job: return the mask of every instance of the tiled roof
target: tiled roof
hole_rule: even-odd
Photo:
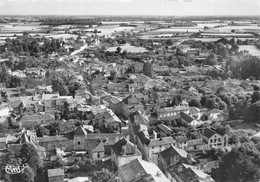
[[[137,121],[136,122],[141,124],[148,125],[149,123],[149,119],[142,114],[139,110],[138,110],[134,112],[130,114],[129,113],[130,122],[133,123],[135,122],[135,117],[138,119],[136,119]]]
[[[175,140],[171,137],[162,137],[164,138],[155,139],[151,139],[149,145],[147,146],[155,146],[164,145],[171,144],[175,143]]]
[[[81,126],[78,126],[75,131],[74,136],[84,136],[84,138],[87,134],[86,130]]]
[[[204,130],[204,134],[202,133],[205,137],[209,138],[213,136],[213,135],[217,133],[212,130],[208,128],[205,128]]]
[[[150,141],[149,136],[148,138],[144,131],[139,131],[141,132],[137,133],[137,135],[143,144],[148,145]]]
[[[126,182],[130,182],[138,180],[139,182],[143,181],[141,182],[171,182],[166,177],[161,171],[156,164],[139,159],[135,159],[120,167],[119,166],[119,170],[123,177],[125,181]],[[150,179],[148,180],[149,181],[140,179],[143,176],[150,177],[145,179]],[[160,175],[157,174],[160,173]]]
[[[90,139],[86,140],[86,142],[88,146],[88,147],[92,152],[94,151],[96,152],[101,151],[105,151],[104,146],[100,139]]]
[[[171,132],[173,131],[167,126],[163,124],[161,124],[157,126],[159,129],[166,133]]]
[[[121,139],[116,143],[112,146],[113,151],[114,151],[117,156],[122,155],[123,150],[123,146],[127,147],[125,148],[126,150],[126,155],[127,155],[131,154],[130,155],[135,153],[135,151],[134,144],[132,143],[124,137],[124,138]],[[140,153],[138,149],[137,151],[139,153]]]
[[[47,171],[48,175],[48,177],[65,176],[64,175],[64,169],[59,168],[57,169],[50,169]]]
[[[196,114],[200,112],[200,111],[201,110],[196,107],[191,107],[190,106],[189,111],[191,114]]]
[[[194,118],[183,112],[178,113],[180,114],[181,118],[185,120],[186,122],[190,123],[195,120]]]
[[[138,159],[134,159],[136,160],[133,160],[126,164],[120,167],[119,166],[119,170],[124,178],[126,182],[131,182],[135,180],[136,179],[138,179],[138,175],[139,176],[147,174],[145,170],[142,166],[139,160]]]
[[[58,93],[56,94],[44,94],[42,95],[42,99],[45,100],[50,99],[59,98],[59,94]]]
[[[177,155],[181,157],[182,158],[187,158],[188,153],[186,151],[173,146],[170,146],[170,147],[166,149],[159,154],[164,160],[167,163],[165,164],[170,164],[171,160],[171,158]]]
[[[187,146],[189,146],[200,145],[205,144],[202,138],[198,138],[200,139],[196,139],[187,141]]]
[[[55,117],[52,115],[48,114],[45,114],[41,115],[26,115],[22,117],[20,121],[22,122],[35,121],[40,121],[38,120],[43,121],[48,121],[55,120]]]
[[[184,142],[188,141],[188,138],[185,136],[179,136],[175,137],[175,140],[179,142]]]
[[[159,109],[158,108],[158,112],[175,112],[179,111],[188,110],[189,108],[185,106],[178,106],[174,107],[167,107]]]
[[[37,137],[38,142],[40,143],[45,142],[60,141],[65,141],[70,140],[66,137],[57,135],[58,136],[51,136],[41,137]]]

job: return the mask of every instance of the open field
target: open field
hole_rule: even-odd
[[[255,124],[245,122],[238,120],[235,121],[229,121],[228,124],[229,124],[231,128],[231,132],[241,132],[250,133],[254,134],[257,133],[257,129],[260,129],[254,125]]]
[[[250,51],[248,52],[254,56],[260,56],[260,50],[255,47],[256,46],[250,45],[243,45],[239,46],[239,49],[240,51],[245,50]]]
[[[133,52],[131,53],[143,52],[147,52],[149,51],[142,47],[131,46],[130,44],[126,44],[122,46],[120,46],[122,50],[122,51]],[[107,49],[107,51],[114,52],[115,52],[118,46],[114,47],[111,47]]]

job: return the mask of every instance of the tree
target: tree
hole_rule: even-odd
[[[54,121],[56,122],[53,122],[46,126],[46,128],[50,131],[50,135],[53,136],[57,135],[61,133],[61,126],[60,122]]]
[[[69,105],[66,101],[64,104],[63,118],[66,120],[68,120],[70,117],[70,112]]]
[[[120,48],[122,47],[117,47],[116,52],[116,53],[120,53],[122,49]]]
[[[189,102],[189,106],[191,107],[195,106],[193,107],[197,107],[200,108],[201,106],[201,104],[199,100],[197,99],[193,99]]]
[[[239,46],[236,44],[234,44],[232,45],[230,50],[234,52],[237,52],[239,50]]]
[[[214,66],[215,65],[218,63],[216,54],[212,53],[213,54],[209,54],[211,55],[207,58],[206,63],[208,65]]]
[[[247,144],[243,144],[239,147],[236,147],[231,150],[232,151],[227,153],[222,157],[219,168],[215,171],[213,171],[212,176],[216,181],[225,182],[227,181],[232,182],[242,181],[247,182],[254,182],[259,181],[260,174],[258,157],[260,156],[259,152],[252,144],[246,143]]]
[[[102,170],[94,172],[93,181],[94,182],[112,182],[115,178],[115,174],[109,171],[108,169],[104,168]]]
[[[260,91],[255,90],[251,97],[251,103],[254,103],[260,100]]]
[[[35,131],[36,129],[36,133],[37,137],[43,137],[45,135],[49,136],[50,134],[49,130],[43,126],[40,126],[36,127]]]
[[[171,39],[168,39],[168,41],[167,39],[165,43],[168,47],[169,46],[173,45],[173,41]]]
[[[219,104],[219,109],[222,110],[226,110],[227,109],[227,105],[224,101],[220,101]]]
[[[52,88],[55,93],[56,91],[59,92],[60,95],[63,96],[68,95],[69,92],[67,87],[66,86],[64,82],[61,78],[56,79],[52,80]]]
[[[51,169],[64,168],[65,163],[64,162],[61,157],[56,157],[58,158],[53,161],[48,162],[46,166],[48,169]]]
[[[258,101],[250,105],[246,112],[245,111],[244,119],[245,121],[250,122],[260,123],[260,101]]]
[[[207,107],[211,109],[218,107],[216,105],[217,103],[215,98],[210,98],[207,103]]]
[[[35,173],[33,169],[32,168],[28,166],[28,167],[25,168],[23,173],[20,173],[19,178],[21,182],[34,182]]]
[[[26,144],[23,144],[20,151],[20,155],[22,159],[23,163],[28,163],[31,168],[36,172],[38,168],[39,169],[41,167],[43,162],[38,153],[34,145],[33,145],[29,143],[24,143]]]
[[[208,97],[209,96],[206,95],[202,96],[200,102],[202,106],[206,106],[208,101]]]

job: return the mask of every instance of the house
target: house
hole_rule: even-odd
[[[25,72],[28,77],[37,78],[45,78],[46,72],[44,69],[40,68],[26,68]]]
[[[118,168],[120,169],[118,170],[119,176],[119,181],[122,182],[143,182],[147,181],[152,182],[170,182],[158,167],[156,164],[139,159],[135,159],[124,165]]]
[[[189,154],[184,150],[178,148],[173,146],[170,146],[170,147],[163,151],[158,154],[158,162],[157,162],[159,167],[170,181],[175,181],[175,179],[177,175],[178,167],[177,167],[178,165],[183,163],[192,164],[196,163],[191,154]]]
[[[106,104],[109,109],[110,109],[116,114],[122,113],[122,100],[119,98],[115,96],[109,96],[111,97],[104,98],[103,101],[104,105],[106,103],[108,104]]]
[[[123,138],[121,139],[111,147],[111,161],[118,167],[119,167],[135,159],[142,159],[142,154],[138,149],[136,145],[132,143],[127,139],[125,138]]]
[[[130,138],[132,142],[136,143],[136,137],[137,133],[144,130],[148,132],[148,128],[150,124],[150,122],[148,118],[143,114],[139,111],[136,111],[128,115],[129,123],[129,128]]]
[[[187,144],[188,138],[185,136],[181,136],[183,135],[175,137],[176,142],[176,146],[181,149],[186,150],[187,146]]]
[[[229,115],[225,113],[224,112],[217,109],[214,109],[208,112],[209,116],[209,120],[214,121],[220,122],[225,121],[227,121],[229,119]]]
[[[99,74],[93,75],[91,79],[91,82],[90,82],[92,90],[96,90],[101,88],[102,87],[108,86],[107,85],[107,80],[103,74],[101,73]]]
[[[196,181],[197,182],[214,182],[214,179],[208,174],[207,174],[200,169],[199,166],[197,166],[181,163],[183,164],[179,164],[178,167],[177,173],[176,173],[179,179],[180,179],[184,182]]]
[[[87,139],[86,141],[87,149],[89,156],[90,157],[91,157],[94,162],[101,162],[105,155],[105,151],[103,143],[100,139]]]
[[[157,109],[157,111],[158,119],[163,120],[175,119],[177,115],[181,112],[183,112],[187,114],[189,113],[189,107],[185,106],[178,106],[174,107],[168,107]]]
[[[175,145],[175,140],[171,137],[154,138],[150,139],[150,137],[144,131],[140,131],[137,135],[137,144],[138,148],[141,152],[143,154],[143,158],[148,161],[152,162],[157,163],[157,154],[162,151],[171,146],[171,145]]]
[[[55,120],[55,117],[53,115],[49,114],[34,114],[32,115],[25,115],[21,117],[20,121],[19,121],[22,127],[31,125],[32,127],[32,125],[45,124],[49,123]]]
[[[84,130],[83,126],[78,126],[75,131],[74,134],[74,138],[73,143],[74,141],[74,150],[82,151],[86,150],[87,146],[86,145],[86,141],[87,133],[85,129]]]
[[[155,73],[166,74],[170,74],[171,73],[171,69],[167,66],[155,66],[154,64],[153,69],[153,70]]]
[[[128,86],[129,92],[133,92],[132,93],[141,91],[142,90],[142,86],[140,84],[134,83],[133,84],[129,84]]]
[[[127,85],[124,83],[108,83],[107,86],[108,92],[111,92],[109,93],[114,92],[127,92],[128,90]]]
[[[187,143],[186,151],[203,151],[203,154],[206,149],[207,151],[207,145],[202,138],[200,138],[198,139],[188,140]]]
[[[136,61],[134,65],[135,73],[142,73],[143,71],[144,64],[145,63]]]
[[[37,137],[37,142],[38,140],[39,145],[45,147],[46,156],[51,156],[55,154],[55,150],[58,148],[59,148],[65,151],[70,151],[74,150],[74,146],[73,139],[66,136],[57,135],[55,136],[51,136]]]
[[[191,116],[190,115],[183,112],[181,112],[179,113],[181,117],[188,125],[196,127],[200,125],[200,122],[195,119]]]
[[[48,169],[47,173],[48,177],[48,182],[64,182],[64,169],[59,168],[57,169]]]
[[[158,128],[159,132],[165,134],[166,136],[171,134],[172,133],[172,129],[167,126],[164,124],[161,124],[157,125],[157,130]]]
[[[194,107],[189,107],[189,115],[196,119],[201,117],[202,113],[201,113],[199,108],[192,106]]]
[[[74,177],[76,178],[69,179],[68,182],[91,182],[91,181],[90,177]]]
[[[131,94],[127,96],[123,99],[122,100],[122,109],[121,114],[125,116],[126,117],[128,117],[129,114],[134,112],[138,110],[142,112],[144,112],[144,107],[140,101],[141,99],[137,96],[135,95],[137,94]]]
[[[226,133],[222,134],[220,134],[211,129],[207,128],[203,129],[202,130],[202,137],[204,137],[206,141],[208,146],[207,145],[207,150],[210,150],[214,145],[214,147],[219,146],[226,147],[228,145],[228,141],[229,137]]]

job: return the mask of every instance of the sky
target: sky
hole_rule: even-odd
[[[0,0],[0,14],[4,15],[8,14],[13,15],[24,15],[22,14],[33,15],[35,14],[40,15],[152,15],[179,16],[202,15],[260,15],[260,0]]]

